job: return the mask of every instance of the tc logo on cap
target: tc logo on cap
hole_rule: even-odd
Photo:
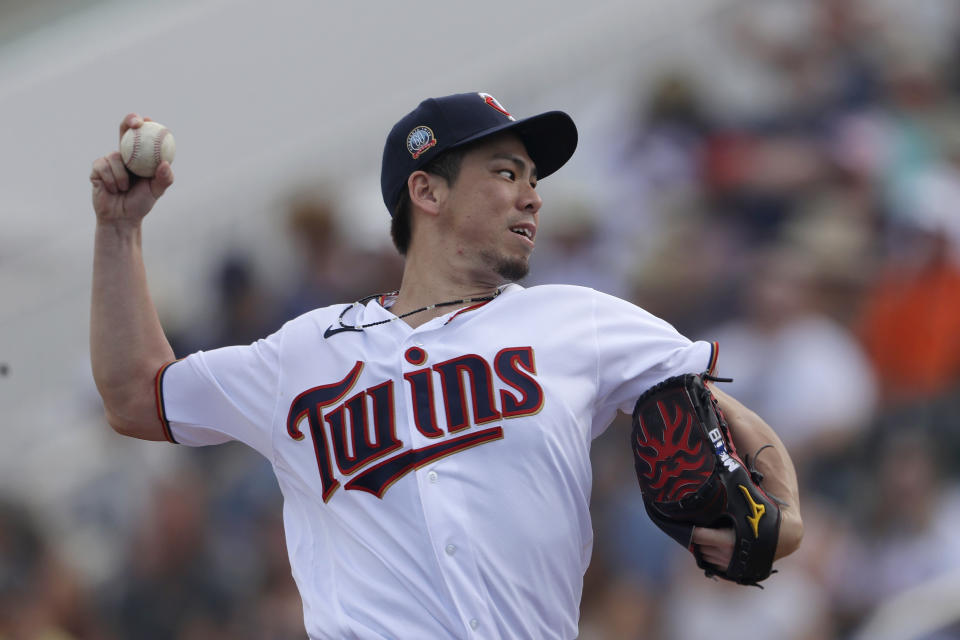
[[[477,94],[485,100],[486,104],[505,115],[513,122],[517,119],[509,113],[491,94],[480,92]]]
[[[409,133],[406,140],[407,149],[411,154],[414,159],[418,158],[426,151],[437,144],[437,140],[432,130],[426,126],[418,126]]]

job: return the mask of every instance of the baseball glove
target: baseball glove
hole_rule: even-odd
[[[708,577],[714,575],[741,584],[757,585],[771,574],[781,520],[780,506],[760,486],[762,474],[745,466],[734,448],[725,419],[703,379],[718,380],[707,375],[688,374],[670,378],[646,391],[637,401],[633,414],[632,445],[636,472],[647,513],[660,528],[694,554],[698,565]],[[720,568],[708,563],[691,540],[694,527],[732,527],[737,538],[729,567]]]

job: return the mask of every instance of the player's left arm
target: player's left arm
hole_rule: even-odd
[[[781,522],[775,560],[796,551],[800,544],[803,534],[803,525],[800,512],[798,479],[794,465],[783,443],[776,433],[761,417],[728,394],[719,389],[716,384],[709,384],[710,391],[716,399],[727,421],[735,447],[742,458],[749,454],[751,466],[755,465],[763,476],[761,485],[766,492],[781,503]],[[757,452],[767,444],[772,445],[767,447],[756,457]]]

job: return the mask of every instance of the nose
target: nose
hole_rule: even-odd
[[[536,214],[540,209],[542,205],[542,199],[533,186],[527,186],[521,194],[520,201],[520,208],[525,212]]]

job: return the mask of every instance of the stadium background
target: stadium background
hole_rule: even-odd
[[[622,420],[595,442],[595,557],[585,581],[581,636],[585,639],[787,638],[960,638],[960,427],[960,257],[960,4],[950,0],[688,0],[680,4],[622,1],[339,3],[202,0],[190,2],[8,0],[0,4],[0,534],[0,639],[303,638],[300,608],[283,549],[277,486],[264,462],[238,445],[197,451],[124,440],[105,427],[89,371],[87,337],[93,219],[87,177],[91,160],[113,148],[121,115],[134,110],[168,124],[177,136],[176,184],[146,221],[145,250],[152,291],[178,355],[262,336],[295,312],[396,287],[399,264],[390,246],[377,177],[383,137],[395,119],[425,95],[487,90],[517,115],[558,107],[571,113],[581,129],[581,148],[566,169],[540,186],[546,203],[530,282],[587,284],[631,299],[672,322],[689,337],[721,341],[720,372],[737,378],[731,391],[779,429],[799,466],[807,533],[802,549],[760,591],[706,581],[679,548],[648,524],[639,505]]]

